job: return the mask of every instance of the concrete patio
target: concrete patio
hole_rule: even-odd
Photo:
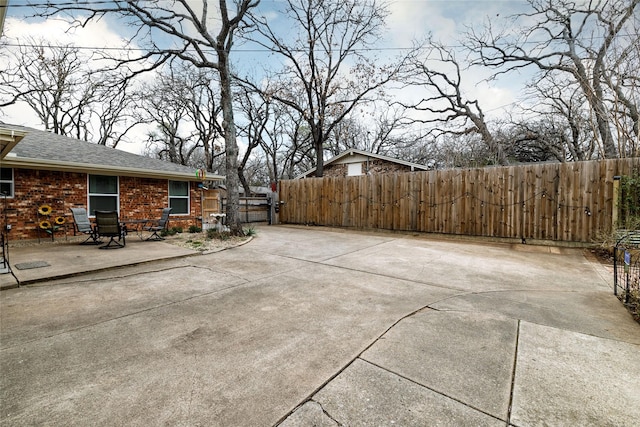
[[[486,425],[491,426],[635,426],[640,418],[640,327],[612,294],[611,277],[605,268],[579,250],[503,244],[486,244],[389,234],[364,233],[307,227],[262,226],[250,244],[213,254],[190,256],[160,242],[153,261],[149,242],[142,242],[140,258],[125,257],[129,266],[88,271],[63,270],[52,260],[46,262],[71,274],[0,292],[0,425],[49,425],[366,426]],[[82,246],[83,251],[106,252]],[[42,252],[30,257],[45,260]]]

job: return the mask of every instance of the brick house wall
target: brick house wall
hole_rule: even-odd
[[[323,169],[323,177],[340,177],[347,176],[347,164],[335,164],[333,165],[325,166]],[[311,175],[312,178],[316,175]]]
[[[366,169],[368,165],[369,174],[397,173],[400,172],[411,172],[411,167],[409,166],[382,160],[380,159],[372,159],[367,162],[362,162],[362,172],[363,174],[367,173]],[[343,177],[347,176],[348,168],[347,164],[343,163],[339,164],[326,165],[323,171],[323,176],[328,177]]]
[[[411,167],[406,165],[385,161],[379,159],[369,160],[369,173],[372,174],[394,173],[401,172],[411,172]]]
[[[73,219],[69,207],[87,207],[87,173],[23,169],[15,168],[14,173],[14,198],[6,198],[6,206],[1,206],[0,220],[3,228],[7,224],[11,225],[9,240],[35,239],[48,236],[38,229],[39,221],[37,211],[40,205],[46,204],[52,207],[51,220],[61,215],[66,221],[66,235],[73,235]],[[119,176],[119,186],[120,218],[126,219],[160,218],[162,208],[168,207],[168,179],[143,178]],[[201,192],[197,187],[197,182],[190,182],[190,214],[170,216],[169,226],[181,227],[186,230],[191,224],[200,226],[201,208]],[[56,239],[65,236],[65,229],[60,229],[55,234]]]

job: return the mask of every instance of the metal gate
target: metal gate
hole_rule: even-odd
[[[626,231],[618,239],[614,248],[614,294],[623,302],[628,305],[631,301],[640,299],[640,231]]]

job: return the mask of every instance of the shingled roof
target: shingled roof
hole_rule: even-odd
[[[22,126],[4,124],[0,124],[3,133],[15,131],[26,134],[1,161],[3,167],[70,171],[100,174],[161,178],[178,178],[183,180],[202,181],[194,168],[139,155],[104,146]],[[223,180],[222,175],[206,176],[206,180]]]

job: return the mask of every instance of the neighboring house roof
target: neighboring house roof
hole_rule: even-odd
[[[427,171],[430,168],[427,166],[409,162],[361,150],[353,149],[349,149],[330,159],[324,162],[324,167],[334,164],[356,163],[368,159],[374,159],[381,160],[398,164],[405,166],[410,167],[412,171],[417,170]],[[296,179],[313,176],[317,168],[313,168],[297,176]]]
[[[6,167],[92,173],[93,174],[116,175],[156,178],[166,178],[195,181],[203,181],[194,168],[131,153],[104,146],[22,126],[0,124],[0,135],[25,135],[6,155],[3,151],[2,166]],[[224,176],[215,175],[204,178],[208,180],[222,180]]]

